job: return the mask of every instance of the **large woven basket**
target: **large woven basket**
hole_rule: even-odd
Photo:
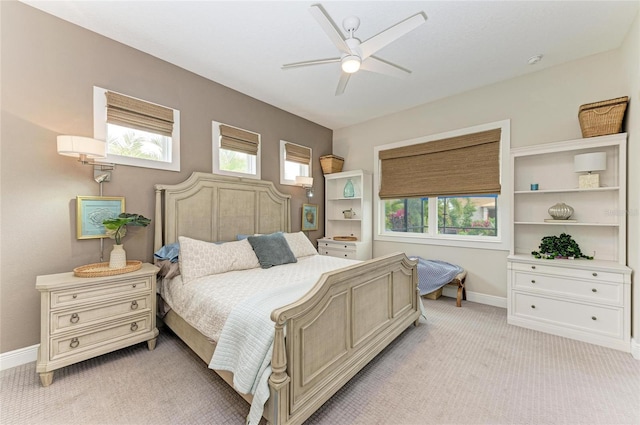
[[[579,121],[583,138],[619,133],[622,129],[622,124],[628,101],[628,97],[622,97],[613,99],[587,104],[581,105],[579,109]]]
[[[320,157],[321,166],[324,174],[329,174],[339,172],[341,172],[344,162],[344,158],[334,155],[325,155]]]

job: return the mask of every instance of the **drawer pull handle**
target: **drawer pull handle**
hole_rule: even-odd
[[[592,319],[594,321],[598,320],[597,319],[597,317],[596,316],[592,316],[591,320]]]
[[[136,322],[133,322],[130,327],[131,331],[136,331],[138,328],[138,326]]]
[[[593,276],[595,277],[599,275],[595,272],[593,272],[592,275]]]
[[[72,297],[74,299],[78,298],[77,297],[77,294],[73,294]]]
[[[348,246],[346,245],[344,246],[345,250]]]
[[[532,279],[531,282],[533,284],[537,283],[536,282],[536,281]]]
[[[72,348],[73,349],[78,347],[79,345],[79,339],[77,337],[73,337],[70,343],[70,348]]]
[[[138,308],[138,304],[136,300],[133,300],[131,304],[131,308],[132,310],[136,310]]]
[[[535,305],[531,305],[531,308],[534,309],[537,307]]]
[[[344,255],[346,258],[348,254],[344,254]]]
[[[79,319],[79,315],[77,313],[73,313],[70,318],[70,322],[73,323],[78,323]]]
[[[592,292],[596,293],[598,291],[596,290],[598,289],[594,288],[593,287]]]
[[[132,288],[136,288],[137,284],[132,284]]]
[[[536,269],[536,266],[534,265],[530,267],[533,269]]]

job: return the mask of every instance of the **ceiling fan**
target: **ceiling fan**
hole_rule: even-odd
[[[341,53],[340,57],[299,62],[282,65],[282,69],[288,69],[306,66],[340,62],[342,71],[336,92],[336,96],[343,93],[351,75],[361,69],[367,71],[398,77],[407,77],[411,71],[379,58],[373,56],[374,53],[426,22],[427,16],[422,12],[417,14],[383,31],[363,42],[354,37],[354,32],[358,29],[360,22],[359,18],[352,16],[345,18],[343,22],[343,27],[348,34],[348,38],[344,38],[321,5],[315,4],[310,7],[310,11],[321,27]]]

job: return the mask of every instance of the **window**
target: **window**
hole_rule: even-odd
[[[180,128],[179,111],[174,109],[152,103],[94,86],[94,137],[101,140],[105,140],[107,144],[107,161],[117,164],[176,171],[180,171]]]
[[[261,179],[260,164],[260,134],[245,130],[225,124],[213,121],[212,125],[213,143],[212,155],[213,153],[213,172],[220,174],[251,178]]]
[[[301,176],[312,177],[311,172],[311,164],[312,152],[311,148],[281,140],[280,143],[280,184],[295,185],[297,176]]]
[[[506,182],[507,164],[509,145],[509,120],[383,146],[375,148],[378,191],[377,224],[376,240],[401,241],[405,242],[488,248],[493,249],[508,249],[507,233],[508,202],[501,193],[509,193],[502,182]]]

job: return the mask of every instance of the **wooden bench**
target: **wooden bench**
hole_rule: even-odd
[[[466,290],[465,286],[466,274],[466,270],[461,271],[453,280],[445,285],[452,285],[457,287],[456,307],[461,307],[462,300],[466,300]],[[426,298],[435,300],[439,298],[442,294],[442,288],[439,289],[423,296]]]

